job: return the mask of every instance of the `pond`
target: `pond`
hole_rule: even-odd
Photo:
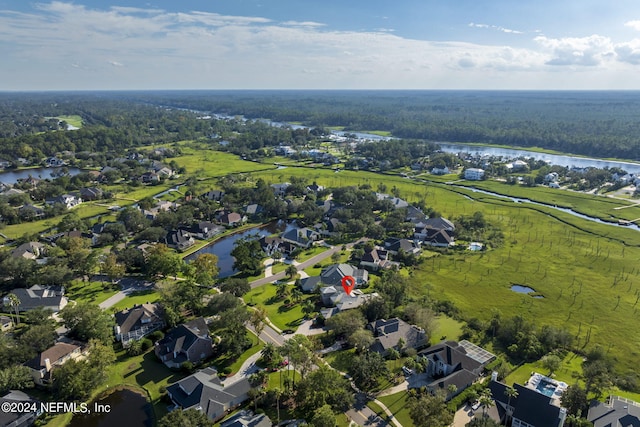
[[[50,179],[55,178],[56,174],[60,173],[62,168],[34,168],[28,169],[11,170],[0,172],[0,182],[7,184],[15,184],[20,179],[25,179],[31,177],[39,179]],[[77,168],[69,167],[67,170],[69,175],[72,176],[79,174],[81,170]]]
[[[527,286],[519,285],[512,285],[510,288],[513,292],[525,294],[533,296],[531,297],[538,299],[544,298],[544,296],[542,295],[537,294],[538,295],[532,295],[530,294],[536,294],[536,293],[535,289],[532,288]]]
[[[103,412],[84,415],[76,415],[72,419],[68,427],[101,427],[124,426],[132,426],[151,427],[153,424],[152,408],[145,397],[141,394],[128,389],[124,389],[115,391],[104,398],[91,403],[87,406],[92,410],[95,403],[102,405],[108,405],[110,412]]]
[[[257,234],[260,237],[283,232],[295,227],[283,221],[274,221],[262,227],[249,230],[228,236],[214,242],[202,248],[190,255],[186,257],[186,261],[191,261],[201,254],[206,253],[215,254],[218,258],[218,263],[219,273],[218,277],[223,278],[230,277],[239,271],[233,268],[234,259],[230,254],[234,247],[235,242],[242,238]]]

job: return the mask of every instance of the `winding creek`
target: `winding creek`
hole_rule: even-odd
[[[504,199],[510,200],[516,203],[527,203],[553,209],[562,212],[590,221],[611,226],[632,229],[640,232],[640,226],[634,223],[631,223],[627,225],[623,225],[613,222],[604,221],[598,218],[585,215],[571,209],[559,207],[552,205],[534,201],[526,198],[521,198],[509,196],[489,191],[461,185],[451,184],[447,184],[447,185],[458,188],[470,190],[475,193],[480,193]]]

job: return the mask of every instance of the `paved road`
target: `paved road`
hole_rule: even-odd
[[[300,271],[319,263],[332,255],[332,254],[341,250],[342,246],[335,246],[303,262],[296,265],[297,270]],[[254,288],[268,283],[272,283],[278,280],[284,279],[287,273],[283,271],[270,276],[255,280],[250,283],[251,287]],[[346,245],[347,248],[353,247],[355,244],[363,242],[369,239],[361,239],[357,241]]]

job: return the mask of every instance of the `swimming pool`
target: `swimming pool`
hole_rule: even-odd
[[[554,383],[546,380],[542,377],[536,387],[537,391],[549,397],[553,396],[558,386]]]

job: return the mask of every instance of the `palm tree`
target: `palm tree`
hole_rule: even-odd
[[[291,296],[292,300],[296,303],[299,303],[301,300],[303,296],[303,293],[298,289],[296,288],[291,291]]]
[[[277,353],[278,355],[278,351],[277,349],[273,343],[267,343],[261,351],[261,355],[264,362],[267,366],[270,366],[276,359]]]
[[[280,421],[280,414],[279,403],[282,392],[280,388],[277,387],[273,389],[273,392],[276,400],[277,418],[277,423],[281,422]]]
[[[304,316],[308,318],[311,313],[315,311],[315,305],[311,299],[306,299],[308,300],[305,300],[302,306],[302,312],[306,315]]]
[[[286,297],[288,295],[289,291],[288,291],[286,283],[282,282],[277,284],[276,296],[281,299]]]
[[[493,400],[491,396],[490,392],[483,392],[480,397],[479,402],[483,409],[483,417],[487,417],[487,409],[493,404]]]
[[[263,307],[255,307],[249,318],[249,322],[254,329],[257,337],[259,337],[265,327],[264,322],[266,318],[266,311]]]
[[[298,271],[295,265],[291,264],[286,268],[286,270],[285,271],[287,276],[290,278],[291,278],[295,277],[298,273]]]
[[[16,324],[17,326],[19,323],[19,306],[21,302],[18,297],[14,294],[12,293],[7,294],[8,304],[10,306],[12,310],[15,314]]]
[[[508,397],[507,412],[507,426],[508,424],[509,419],[512,415],[513,411],[510,407],[510,401],[512,398],[516,398],[518,396],[518,392],[517,391],[514,387],[511,386],[506,388],[504,394]]]

